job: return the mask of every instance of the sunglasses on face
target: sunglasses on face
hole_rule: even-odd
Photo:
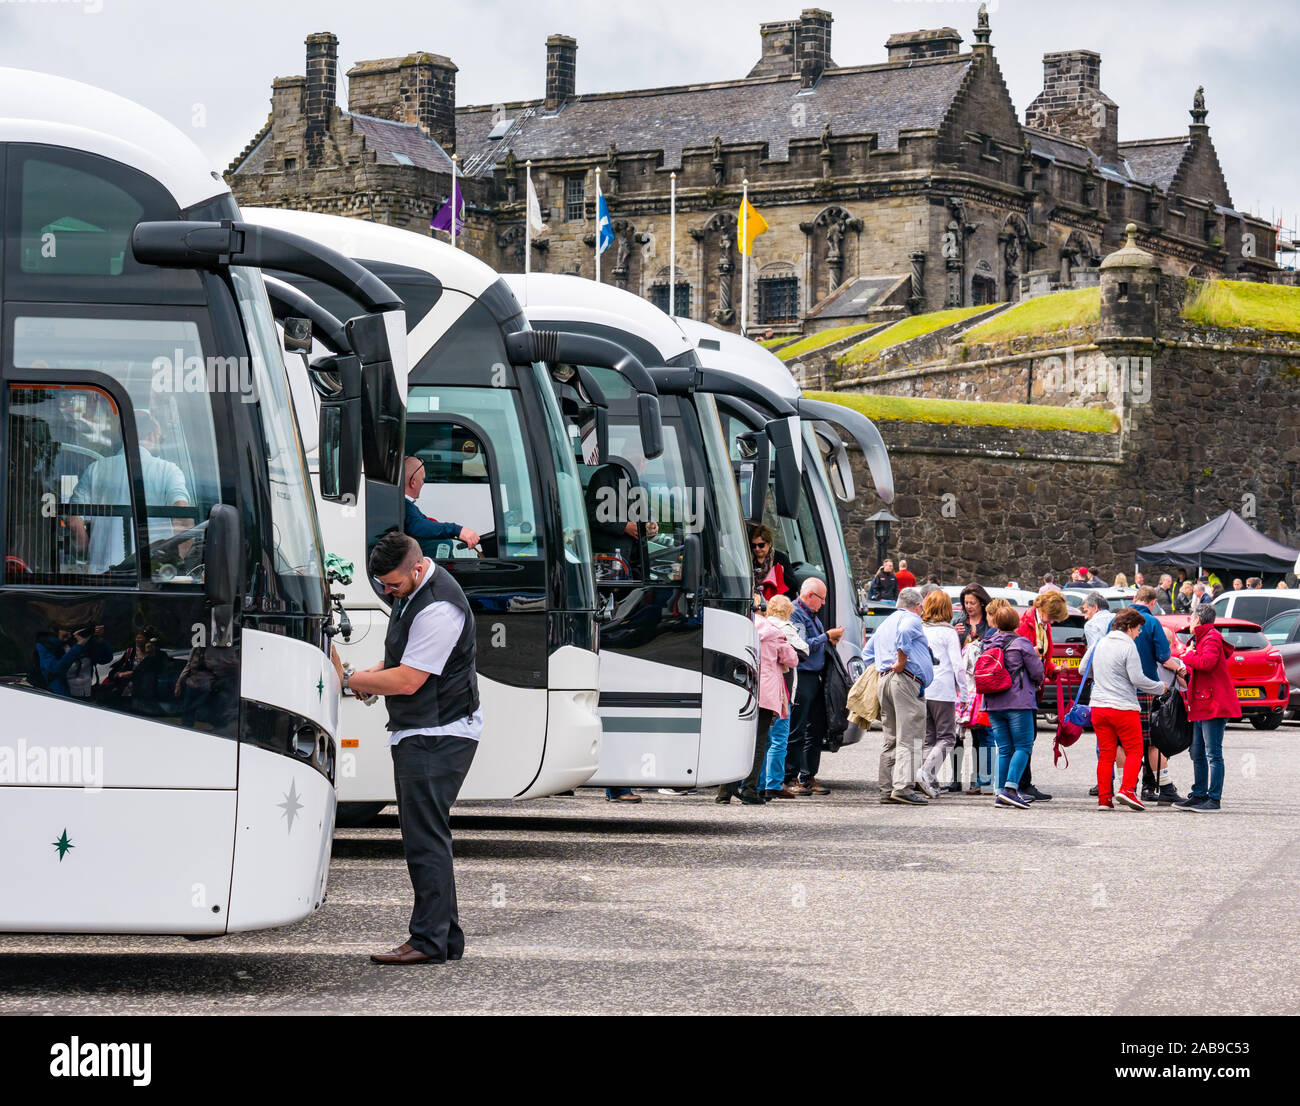
[[[767,543],[761,541],[751,542],[751,547],[755,549],[762,549],[767,548]]]

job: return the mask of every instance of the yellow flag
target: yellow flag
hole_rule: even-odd
[[[766,221],[749,202],[747,198],[742,200],[738,223],[741,253],[747,255],[751,255],[754,237],[766,232],[769,228]]]

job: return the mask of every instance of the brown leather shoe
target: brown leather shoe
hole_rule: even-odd
[[[766,796],[771,799],[794,799],[798,797],[796,794],[785,788],[765,791]]]
[[[431,956],[413,948],[409,943],[405,943],[386,953],[371,954],[370,960],[379,964],[408,964],[431,963],[444,963],[445,959]]]
[[[826,787],[817,780],[816,777],[812,777],[804,785],[812,795],[826,795],[830,794],[830,789]]]
[[[786,789],[792,796],[797,797],[807,796],[811,794],[810,790],[803,784],[796,781],[792,781],[786,785]]]

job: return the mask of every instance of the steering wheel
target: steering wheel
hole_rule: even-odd
[[[205,520],[196,525],[150,544],[149,555],[151,563],[157,566],[155,574],[159,579],[169,580],[179,576],[194,576],[202,571],[203,559],[203,541],[209,520]],[[192,543],[184,555],[180,555],[180,547],[187,542]]]

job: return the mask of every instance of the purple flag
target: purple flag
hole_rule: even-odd
[[[451,232],[452,221],[453,201],[456,209],[456,236],[460,235],[464,228],[464,198],[453,177],[453,197],[443,204],[431,222],[431,229],[440,230]]]

